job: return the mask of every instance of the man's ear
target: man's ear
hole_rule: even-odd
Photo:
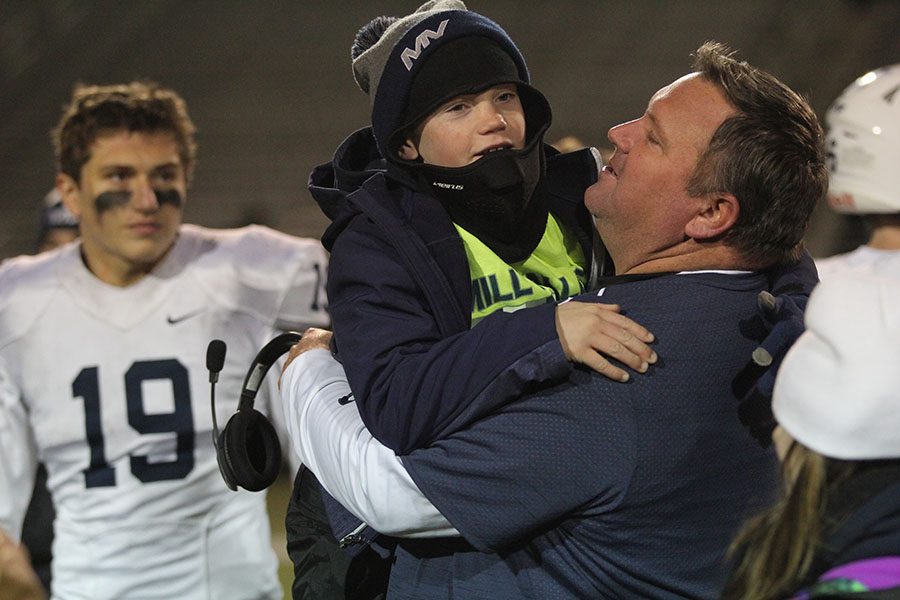
[[[408,160],[417,160],[420,156],[415,144],[411,138],[407,138],[403,143],[398,150],[398,154],[401,159]]]
[[[737,221],[740,213],[740,206],[736,197],[729,193],[722,192],[708,195],[700,201],[698,214],[685,225],[685,234],[689,237],[701,241],[719,237],[731,229]]]
[[[56,187],[60,194],[63,203],[66,208],[70,212],[77,218],[81,219],[81,208],[78,201],[80,192],[78,183],[70,176],[64,173],[58,173],[56,177]]]

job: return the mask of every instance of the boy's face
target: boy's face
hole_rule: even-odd
[[[417,160],[420,156],[425,163],[443,167],[461,167],[473,163],[492,150],[511,148],[520,149],[524,147],[526,134],[524,113],[515,84],[501,84],[477,93],[458,96],[446,102],[426,118],[417,131],[416,139],[406,139],[399,151],[400,157],[407,160]]]
[[[167,252],[176,238],[186,195],[186,177],[174,135],[167,132],[131,132],[122,130],[99,136],[91,146],[90,158],[82,167],[79,183],[63,173],[58,176],[57,183],[66,206],[80,221],[83,254],[88,265],[97,277],[113,285],[129,285],[152,269]]]

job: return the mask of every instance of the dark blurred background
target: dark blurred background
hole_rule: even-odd
[[[357,28],[378,14],[406,15],[419,5],[416,1],[329,2],[314,0],[283,2],[152,0],[1,0],[0,5],[0,257],[32,251],[41,199],[52,185],[55,173],[49,136],[75,81],[104,84],[146,77],[176,89],[185,98],[198,129],[199,164],[189,198],[186,220],[219,228],[257,222],[299,235],[320,236],[326,223],[306,191],[307,174],[314,165],[326,160],[347,133],[368,123],[368,100],[352,83],[348,49]],[[535,83],[550,99],[555,114],[548,141],[572,134],[593,145],[604,145],[608,127],[640,115],[653,92],[689,70],[689,53],[708,38],[726,42],[752,63],[770,70],[808,98],[821,117],[838,92],[865,71],[900,61],[900,0],[632,0],[619,2],[576,0],[471,0],[468,7],[499,21],[523,49]],[[816,257],[847,249],[861,242],[859,225],[819,207],[807,243]]]

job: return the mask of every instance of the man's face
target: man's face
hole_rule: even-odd
[[[421,127],[418,143],[411,139],[406,140],[400,150],[401,159],[414,160],[420,157],[425,163],[443,167],[461,167],[473,163],[492,150],[508,148],[520,149],[524,147],[526,130],[524,113],[515,84],[502,84],[478,93],[459,96],[443,104],[426,119]]]
[[[82,166],[80,184],[64,174],[58,176],[58,185],[68,209],[79,218],[83,252],[89,268],[102,280],[115,285],[127,285],[138,280],[158,263],[173,244],[181,221],[186,192],[186,180],[175,137],[169,133],[151,133],[116,131],[97,138],[91,148],[90,160]]]
[[[699,199],[691,197],[685,189],[699,158],[719,125],[735,112],[717,86],[695,74],[690,74],[660,90],[653,96],[644,115],[638,119],[613,127],[607,135],[616,148],[596,183],[585,192],[585,204],[595,219],[597,229],[613,257],[617,273],[623,273],[651,258],[671,255],[674,247],[685,240],[685,224],[698,213]]]

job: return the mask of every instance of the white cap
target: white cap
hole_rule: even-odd
[[[779,424],[803,445],[826,456],[848,460],[900,458],[900,279],[881,273],[848,271],[821,282],[813,291],[805,314],[806,330],[787,354],[778,373],[773,394],[773,412]]]

